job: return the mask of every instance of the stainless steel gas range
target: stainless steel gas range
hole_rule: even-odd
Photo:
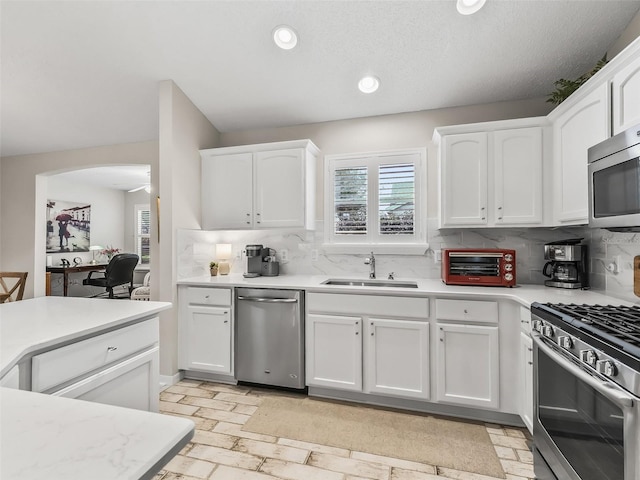
[[[534,467],[537,480],[640,480],[640,307],[533,303],[532,308],[532,335],[534,346]]]

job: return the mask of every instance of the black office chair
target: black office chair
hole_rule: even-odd
[[[83,285],[88,285],[102,287],[106,288],[109,298],[114,298],[113,288],[122,285],[129,284],[129,296],[133,288],[133,276],[134,270],[138,262],[139,258],[137,254],[129,254],[125,253],[116,255],[111,259],[104,272],[98,271],[90,271],[88,277],[83,280]],[[104,275],[99,277],[93,278],[93,274]]]

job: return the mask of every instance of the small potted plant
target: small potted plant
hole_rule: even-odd
[[[218,264],[219,263],[211,261],[209,265],[210,267],[210,272],[211,276],[217,276],[218,272]]]

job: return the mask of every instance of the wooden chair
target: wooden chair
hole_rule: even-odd
[[[22,300],[26,284],[26,280],[28,272],[0,272],[0,303]]]

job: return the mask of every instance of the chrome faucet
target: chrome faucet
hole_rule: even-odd
[[[370,270],[369,277],[370,279],[374,279],[376,278],[375,271],[375,258],[373,252],[371,252],[370,257],[366,258],[364,263],[367,265],[370,265]]]

